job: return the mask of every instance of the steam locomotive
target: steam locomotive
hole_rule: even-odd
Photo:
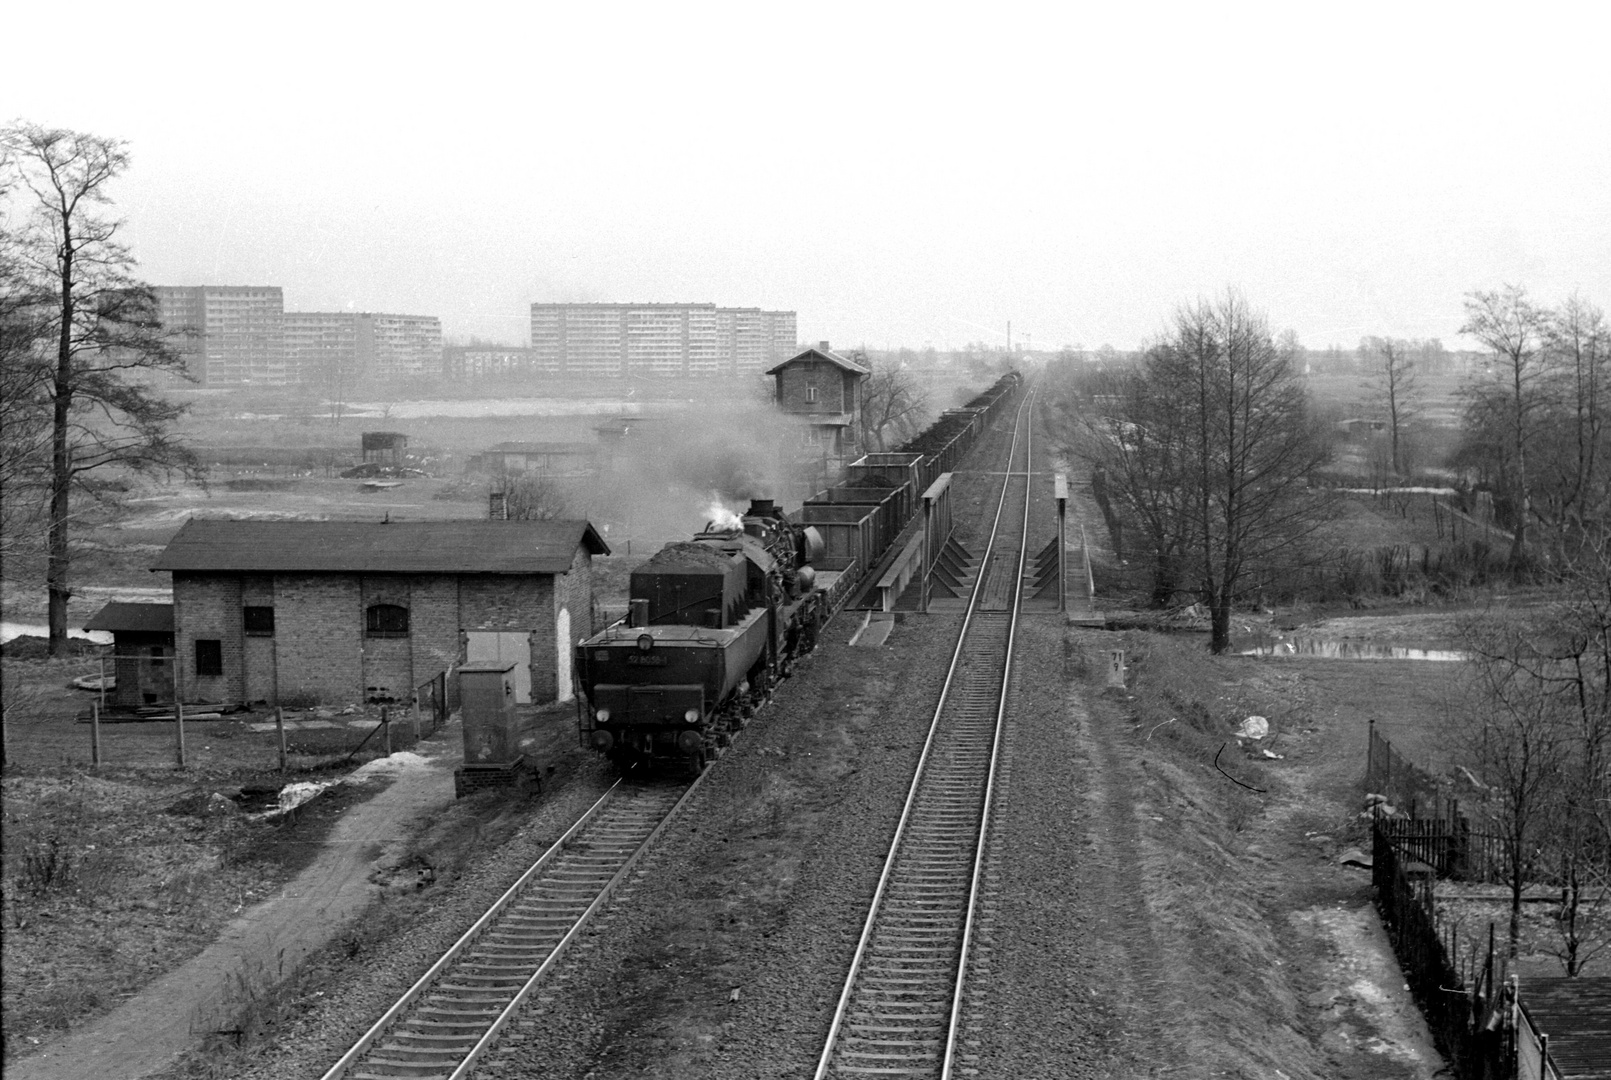
[[[987,426],[1013,402],[1023,378],[1011,371],[962,408],[945,411],[932,426],[894,452],[871,454],[848,467],[849,478],[804,503],[794,521],[767,499],[754,499],[745,515],[729,526],[712,523],[690,541],[669,544],[631,574],[629,616],[576,646],[579,722],[583,741],[622,766],[702,768],[746,722],[798,656],[813,650],[822,623],[855,587],[876,581],[883,560],[900,549],[920,494],[941,475],[957,466]]]
[[[744,724],[797,657],[813,649],[827,606],[811,563],[823,555],[824,542],[817,530],[795,524],[768,499],[755,499],[737,523],[728,528],[712,523],[690,541],[669,544],[631,574],[629,616],[579,644],[575,651],[583,734],[592,747],[620,765],[701,769]]]

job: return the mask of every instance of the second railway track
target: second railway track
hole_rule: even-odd
[[[1024,566],[1030,469],[1027,402],[1022,406],[982,573],[976,581],[943,691],[814,1077],[876,1075],[949,1078],[957,1053],[958,1029],[988,824]]]
[[[607,900],[698,784],[633,786],[618,782],[495,903],[326,1074],[323,1080],[377,1080],[395,1078],[461,1078],[467,1075],[519,1008]]]

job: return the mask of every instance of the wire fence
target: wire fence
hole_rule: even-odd
[[[421,682],[404,701],[335,707],[284,708],[175,702],[171,688],[151,679],[149,655],[117,656],[109,654],[41,662],[5,662],[2,764],[26,770],[74,767],[288,770],[327,766],[410,749],[445,726],[459,707],[458,680],[446,669]],[[115,683],[135,662],[143,667],[142,681]]]

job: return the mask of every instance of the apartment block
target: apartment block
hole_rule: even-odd
[[[440,374],[444,368],[441,323],[437,317],[360,312],[287,312],[284,317],[286,354],[298,381],[313,383],[345,382],[364,377],[391,378]]]
[[[531,308],[531,347],[537,369],[580,378],[661,377],[712,377],[759,373],[772,363],[794,353],[795,312],[766,312],[758,308],[720,308],[713,304],[585,304],[533,304]]]
[[[277,286],[160,286],[155,288],[159,319],[170,332],[170,339],[192,375],[206,385],[282,384],[296,380],[287,364],[283,331],[283,293]]]

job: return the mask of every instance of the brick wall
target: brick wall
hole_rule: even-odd
[[[242,684],[244,688],[244,700],[251,702],[272,702],[276,697],[275,681],[276,675],[275,638],[271,636],[249,635],[244,634],[244,616],[240,614],[243,638],[242,665]],[[272,576],[264,574],[240,575],[241,606],[274,607],[275,602]]]
[[[108,703],[130,707],[147,705],[146,694],[152,695],[152,702],[170,702],[173,698],[173,643],[166,634],[131,631],[115,633],[114,663],[107,665],[106,672],[116,678],[115,688],[108,696]],[[152,648],[162,649],[163,661],[155,662],[152,657]]]
[[[358,626],[361,644],[362,700],[407,700],[413,686],[413,630],[414,600],[411,575],[365,575],[359,579],[361,613]],[[410,611],[409,636],[396,638],[368,637],[365,633],[367,609],[379,604],[399,606]]]
[[[421,575],[411,579],[411,630],[410,641],[413,652],[413,679],[416,686],[438,673],[455,667],[462,659],[461,650],[458,577],[450,575]]]
[[[174,573],[174,604],[177,694],[186,702],[219,703],[243,700],[242,664],[241,585],[239,577]],[[196,640],[220,640],[224,674],[208,678],[196,674]]]
[[[309,696],[321,702],[339,703],[361,700],[362,681],[363,609],[359,581],[354,577],[335,575],[277,575],[275,579],[276,621],[280,700]]]
[[[589,632],[592,601],[590,555],[579,546],[567,574],[509,576],[284,574],[278,575],[174,574],[177,670],[186,701],[226,702],[310,699],[334,705],[380,696],[405,701],[415,685],[457,664],[462,658],[462,630],[494,630],[527,634],[531,645],[531,691],[534,702],[552,701],[561,685],[560,671],[569,671],[574,642]],[[410,610],[410,635],[402,638],[367,638],[365,610],[376,603],[396,604]],[[195,639],[213,638],[222,641],[224,676],[204,679],[195,678]],[[274,637],[244,636],[243,606],[273,606],[276,619]],[[568,641],[557,641],[559,611],[569,614]]]
[[[569,629],[568,640],[556,642],[557,652],[553,659],[557,681],[562,688],[566,681],[572,681],[566,700],[575,695],[574,681],[568,678],[573,662],[574,645],[591,634],[592,620],[591,556],[585,547],[579,545],[573,557],[570,570],[556,579],[557,606],[555,617],[557,627],[561,610],[568,613]],[[566,677],[560,678],[562,669]]]

